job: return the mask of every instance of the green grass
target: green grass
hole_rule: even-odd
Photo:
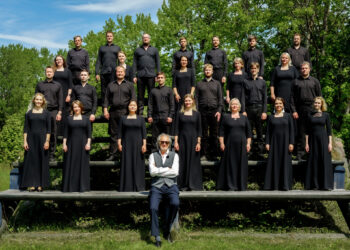
[[[0,191],[7,190],[9,188],[10,178],[10,174],[11,168],[9,164],[1,163],[0,166]]]

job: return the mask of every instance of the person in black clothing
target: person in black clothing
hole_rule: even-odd
[[[213,48],[206,53],[204,63],[207,64],[211,64],[213,67],[214,72],[212,77],[216,80],[220,82],[223,86],[226,81],[227,71],[228,65],[226,52],[223,50],[219,48],[220,42],[219,37],[217,36],[213,36],[212,40]]]
[[[203,134],[202,138],[202,160],[206,160],[206,156],[213,158],[217,157],[218,149],[218,142],[217,138],[218,134],[218,123],[219,123],[223,107],[222,90],[220,82],[212,78],[213,72],[213,66],[210,64],[205,64],[204,69],[205,79],[197,83],[195,91],[196,101],[198,105],[198,109],[201,115],[202,129]]]
[[[156,72],[160,72],[160,60],[158,50],[150,45],[151,38],[149,34],[143,34],[142,38],[143,44],[135,50],[134,54],[133,63],[133,72],[138,77],[134,77],[134,83],[137,83],[138,97],[137,95],[138,100],[139,114],[143,116],[144,102],[144,98],[146,87],[149,94],[153,87],[154,89],[155,82]]]
[[[305,61],[309,62],[311,66],[311,64],[310,55],[308,49],[304,47],[301,46],[301,35],[297,33],[294,35],[293,42],[293,47],[287,49],[287,51],[291,57],[292,61],[292,63],[297,69],[299,71],[301,67],[301,64]]]
[[[244,70],[244,63],[242,59],[238,57],[234,59],[234,67],[235,71],[230,73],[228,77],[226,89],[226,100],[227,104],[229,104],[231,100],[231,99],[236,98],[240,101],[240,105],[241,105],[240,111],[243,115],[247,116],[247,114],[245,111],[245,97],[244,82],[248,77],[248,76]]]
[[[182,57],[186,57],[188,62],[186,67],[189,68],[191,68],[195,73],[194,56],[193,51],[187,50],[187,39],[184,37],[179,38],[180,50],[176,51],[173,55],[172,70],[172,75],[174,75],[177,70],[180,70],[181,66],[181,59]]]
[[[251,127],[251,129],[255,128],[256,132],[257,140],[254,142],[255,146],[251,149],[257,150],[262,154],[263,148],[263,140],[262,121],[266,120],[267,116],[266,111],[267,113],[267,91],[266,84],[264,80],[258,77],[259,73],[259,63],[255,62],[250,65],[251,77],[244,81],[244,85],[246,96],[246,110],[247,114]]]
[[[320,82],[314,77],[310,76],[311,67],[309,62],[303,62],[301,66],[300,76],[295,80],[293,84],[291,104],[291,109],[293,113],[293,118],[298,120],[297,121],[298,132],[297,137],[297,156],[299,160],[305,155],[304,151],[305,145],[305,134],[307,123],[309,113],[312,111],[312,105],[315,98],[322,95]]]
[[[50,157],[50,161],[54,161],[54,154],[56,149],[57,133],[57,123],[62,120],[63,98],[63,93],[61,84],[55,81],[53,81],[54,71],[51,66],[47,66],[45,72],[46,76],[46,80],[37,84],[35,91],[35,93],[41,93],[44,95],[47,102],[47,109],[50,113],[51,117],[51,127],[50,146],[49,151]]]
[[[101,82],[101,97],[103,101],[104,99],[107,85],[115,79],[115,68],[117,65],[118,56],[118,52],[121,51],[120,46],[113,44],[114,34],[110,31],[106,31],[106,38],[107,42],[106,45],[100,47],[98,52],[98,56],[96,62],[95,70],[96,80]]]
[[[90,73],[89,62],[89,57],[88,52],[84,49],[82,47],[82,40],[81,36],[75,36],[74,39],[75,48],[72,49],[68,52],[66,61],[69,69],[71,70],[73,78],[73,84],[75,85],[80,84],[80,73],[82,69],[87,69]]]
[[[104,116],[109,122],[109,134],[111,135],[110,152],[110,157],[106,160],[115,160],[117,153],[117,144],[119,125],[120,118],[128,113],[128,106],[131,100],[135,100],[136,99],[134,87],[132,83],[125,80],[125,68],[121,66],[116,66],[116,80],[112,82],[107,86],[106,93],[103,105]],[[109,112],[108,109],[109,105],[110,107]]]
[[[259,72],[259,78],[263,80],[264,71],[264,67],[265,63],[263,51],[256,49],[257,40],[256,36],[252,35],[249,36],[248,37],[249,49],[243,53],[242,58],[245,64],[244,67],[248,75],[251,76],[250,67],[251,63],[255,62],[259,63],[260,67]]]
[[[126,64],[126,55],[124,51],[120,51],[118,54],[119,67],[120,65],[126,69],[125,79],[128,81],[133,82],[134,76],[133,70],[132,67]]]
[[[81,84],[79,85],[75,85],[73,89],[72,96],[72,100],[78,100],[82,102],[84,107],[83,114],[84,115],[88,118],[90,122],[94,122],[95,120],[95,115],[97,107],[97,95],[95,87],[89,84],[88,85],[89,76],[89,72],[86,70],[82,70],[80,76],[81,80]]]
[[[175,112],[175,105],[174,96],[173,92],[171,88],[165,85],[165,80],[166,80],[164,72],[157,72],[157,81],[159,85],[151,90],[149,97],[148,108],[148,122],[152,124],[152,144],[155,149],[157,136],[162,133],[170,134],[171,130],[171,126],[173,123]]]

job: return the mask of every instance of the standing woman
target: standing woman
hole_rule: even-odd
[[[274,104],[275,110],[275,114],[270,115],[268,118],[266,136],[266,149],[269,153],[265,176],[264,189],[269,190],[290,190],[292,187],[292,162],[291,153],[294,147],[294,135],[293,120],[290,114],[283,111],[284,109],[284,102],[283,98],[277,97]]]
[[[234,67],[235,71],[230,73],[228,77],[227,85],[226,90],[226,101],[229,105],[231,99],[236,98],[240,101],[241,105],[241,110],[245,116],[247,115],[245,111],[245,97],[244,84],[244,80],[248,79],[248,75],[247,74],[244,70],[244,63],[242,59],[238,57],[234,59]]]
[[[308,115],[308,124],[305,138],[306,142],[306,150],[309,154],[305,185],[305,189],[310,189],[333,190],[333,172],[331,160],[332,143],[331,126],[329,114],[325,112],[327,108],[325,101],[322,97],[316,97],[314,100],[314,112]]]
[[[143,117],[137,115],[137,102],[133,100],[128,104],[129,115],[121,117],[119,124],[118,137],[118,149],[122,152],[120,176],[120,186],[119,191],[124,192],[137,191],[141,191],[145,190],[145,169],[144,154],[146,151],[146,132],[145,121]]]
[[[224,153],[219,169],[216,189],[219,190],[242,191],[246,190],[247,185],[248,167],[248,161],[247,154],[250,150],[251,140],[252,135],[249,121],[247,117],[239,113],[241,108],[241,102],[236,98],[232,98],[229,103],[231,114],[224,114],[220,124],[219,133],[220,148]]]
[[[22,175],[21,188],[28,188],[29,191],[41,191],[49,186],[49,151],[48,153],[51,130],[51,118],[50,114],[46,109],[46,101],[43,94],[37,92],[32,100],[33,108],[27,112],[25,116],[24,133],[24,147],[25,151],[23,173]]]
[[[270,88],[272,101],[276,100],[276,96],[283,98],[285,103],[284,106],[286,112],[290,113],[291,111],[290,104],[291,100],[292,88],[294,80],[300,75],[297,70],[292,64],[290,56],[288,53],[282,53],[280,57],[280,63],[274,70],[271,77]]]
[[[175,71],[173,75],[173,82],[172,87],[174,92],[176,104],[177,106],[176,111],[179,112],[183,104],[185,95],[188,94],[194,95],[195,87],[195,80],[196,82],[194,70],[193,68],[187,68],[188,62],[188,58],[184,56],[183,55],[180,59],[180,69]]]
[[[126,55],[124,51],[120,51],[119,53],[118,51],[118,57],[119,65],[117,66],[121,66],[125,68],[125,79],[128,81],[133,82],[133,78],[135,77],[133,71],[132,67],[126,64]],[[113,76],[114,78],[112,79],[115,79],[115,74]]]
[[[68,115],[69,117],[70,105],[71,97],[73,84],[71,71],[67,68],[67,65],[63,56],[61,55],[57,55],[54,60],[54,64],[53,67],[54,71],[54,75],[53,80],[60,83],[62,87],[63,96],[64,100],[64,104],[65,104],[62,111],[62,119],[59,126],[58,133],[59,135],[63,135],[64,129],[67,119]]]
[[[65,153],[64,158],[63,181],[63,192],[84,192],[90,190],[90,180],[89,157],[89,151],[91,147],[91,125],[88,117],[82,115],[83,109],[83,104],[78,100],[72,101],[71,111],[72,115],[67,118],[67,121],[63,141],[63,149]]]
[[[181,109],[176,118],[175,141],[174,146],[175,150],[179,152],[179,168],[178,185],[181,190],[203,190],[202,175],[202,170],[200,162],[201,138],[202,131],[200,114],[196,110],[195,100],[191,94],[186,94],[184,97],[184,102]]]

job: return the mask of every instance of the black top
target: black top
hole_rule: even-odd
[[[158,51],[155,47],[149,46],[146,51],[143,46],[140,46],[140,47],[136,49],[134,53],[133,66],[133,70],[134,74],[137,74],[137,77],[155,77],[156,75],[156,71],[160,73],[160,60]]]
[[[288,48],[287,51],[289,54],[292,60],[292,64],[299,70],[301,66],[301,64],[305,61],[309,62],[311,65],[311,62],[309,52],[305,47],[300,46],[299,49],[295,49],[294,47]]]
[[[270,86],[273,86],[277,88],[284,84],[283,83],[283,82],[288,81],[288,82],[292,81],[298,77],[299,75],[299,74],[297,70],[294,66],[288,66],[290,67],[286,70],[282,70],[281,67],[282,66],[277,66],[272,73],[271,78]]]
[[[250,78],[246,80],[245,79],[244,83],[246,99],[246,106],[252,105],[255,104],[261,104],[262,106],[262,112],[265,113],[267,112],[267,90],[265,81],[259,78],[254,79]]]
[[[172,71],[173,76],[175,72],[175,71],[180,69],[181,67],[180,60],[181,62],[181,57],[185,56],[188,60],[187,68],[191,68],[195,71],[194,59],[194,55],[193,52],[186,49],[184,50],[181,49],[177,51],[173,54]]]
[[[134,75],[133,68],[131,66],[127,65],[126,66],[125,79],[128,81],[133,82],[133,78],[135,77]]]
[[[162,86],[164,87],[157,86],[151,90],[149,97],[148,108],[148,117],[152,117],[154,120],[165,119],[169,117],[174,119],[175,109],[175,105],[174,96],[173,92],[171,88],[167,86]]]
[[[117,65],[118,57],[118,52],[121,51],[120,47],[117,45],[112,44],[110,45],[106,44],[106,45],[100,47],[98,52],[98,56],[96,61],[95,72],[96,75],[103,74],[109,74],[113,73]]]
[[[84,112],[90,112],[90,110],[92,114],[96,114],[97,104],[97,96],[95,87],[92,86],[87,83],[84,87],[81,85],[75,85],[72,92],[72,101],[76,100],[80,100],[83,104],[84,108]]]
[[[80,71],[84,69],[85,69],[90,72],[89,63],[89,57],[88,52],[84,49],[83,48],[79,49],[74,48],[68,51],[67,58],[66,62],[68,66],[68,68],[72,71]]]
[[[57,110],[62,111],[63,105],[63,93],[61,84],[55,81],[48,82],[46,79],[45,81],[41,82],[38,83],[35,90],[35,93],[42,93],[46,99],[47,105],[48,110]]]
[[[72,89],[73,86],[72,81],[72,75],[70,70],[66,68],[64,68],[64,71],[58,71],[56,70],[54,74],[53,80],[61,84],[64,98],[67,96],[69,88],[70,89]]]
[[[254,62],[258,62],[260,66],[259,75],[259,76],[263,76],[264,74],[264,63],[265,65],[264,55],[262,51],[258,49],[254,48],[255,49],[249,48],[248,50],[243,53],[242,58],[244,62],[244,67],[247,74],[250,75],[250,64]]]
[[[332,131],[330,119],[329,114],[326,112],[322,112],[320,116],[315,115],[315,112],[311,112],[308,116],[308,119],[307,128],[305,132],[306,135],[311,135],[319,133],[319,131],[326,131],[327,136],[331,136],[332,135]]]
[[[248,75],[246,74],[243,70],[241,75],[235,74],[232,71],[229,75],[227,81],[227,90],[229,90],[229,95],[230,99],[237,98],[240,100],[241,104],[241,111],[244,112],[245,112],[245,97],[244,80],[248,79]]]
[[[190,68],[188,68],[186,72],[180,72],[180,70],[176,70],[173,75],[173,81],[172,88],[176,88],[181,98],[185,97],[183,96],[190,93],[191,93],[191,88],[194,87],[195,87],[195,79],[196,81],[194,69]]]
[[[117,80],[112,82],[108,84],[106,91],[105,99],[103,105],[104,108],[107,108],[108,106],[112,106],[112,108],[117,109],[127,109],[128,106],[131,100],[136,100],[136,97],[134,87],[132,83],[124,79],[121,83],[122,84],[118,84]]]
[[[206,53],[204,62],[205,64],[209,63],[213,65],[214,70],[217,69],[223,69],[225,77],[227,74],[227,69],[228,65],[226,52],[223,50],[219,48],[213,48]]]
[[[222,90],[220,82],[212,78],[209,82],[207,79],[203,79],[202,81],[198,82],[196,87],[195,94],[199,111],[207,109],[216,109],[218,113],[219,111],[221,114],[223,107],[223,103]]]
[[[309,106],[310,105],[314,102],[314,98],[322,95],[320,82],[315,78],[311,76],[308,77],[304,79],[301,75],[294,81],[293,85],[292,92],[291,106],[292,112],[296,112],[296,106],[305,105]]]

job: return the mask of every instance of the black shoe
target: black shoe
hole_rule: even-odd
[[[56,160],[54,155],[50,155],[49,158],[49,162],[52,163],[56,162]]]
[[[162,244],[161,241],[156,241],[155,244],[155,246],[160,248]]]
[[[105,160],[108,161],[113,161],[117,158],[116,157],[115,155],[110,155],[110,157]]]

